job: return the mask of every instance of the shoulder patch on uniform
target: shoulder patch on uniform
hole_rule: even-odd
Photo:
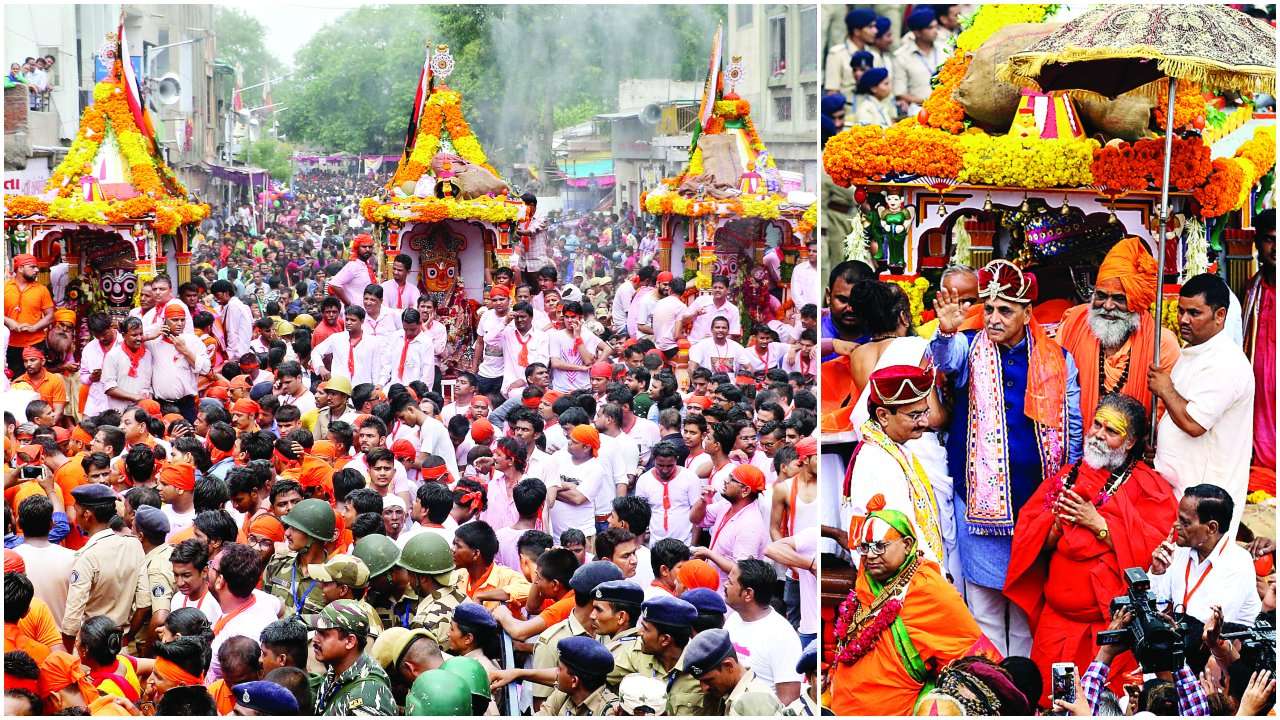
[[[164,585],[155,585],[152,589],[153,596],[158,597],[163,597],[166,593],[166,589]]]
[[[79,574],[77,570],[73,569],[71,572],[70,581],[71,585],[77,583],[79,579]]]
[[[348,708],[353,709],[358,708],[364,704],[363,698],[356,696],[349,696]]]

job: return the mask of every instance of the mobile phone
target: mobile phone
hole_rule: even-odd
[[[1069,662],[1059,662],[1051,665],[1051,700],[1060,700],[1073,704],[1076,700],[1075,686],[1078,670],[1074,664]]]
[[[42,478],[44,474],[44,470],[43,466],[37,465],[29,465],[20,467],[20,478],[27,480],[33,479],[38,480]]]

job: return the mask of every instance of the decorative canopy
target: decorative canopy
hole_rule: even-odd
[[[416,107],[411,107],[410,136],[395,172],[385,187],[387,195],[361,199],[361,215],[374,224],[393,222],[436,222],[449,219],[474,220],[495,224],[515,221],[521,218],[525,208],[518,198],[511,197],[509,188],[489,162],[484,150],[463,115],[461,94],[445,85],[444,81],[453,70],[454,63],[446,45],[440,45],[427,59],[419,85]],[[485,193],[463,192],[437,197],[435,187],[441,179],[453,181],[454,174],[478,171]],[[437,153],[451,155],[460,159],[461,168],[443,164]]]
[[[1003,81],[1047,90],[1084,89],[1112,98],[1132,91],[1157,97],[1164,87],[1156,82],[1169,77],[1196,83],[1212,91],[1275,92],[1276,29],[1224,4],[1186,4],[1170,5],[1111,4],[1098,6],[1021,52],[1011,55],[998,74]]]
[[[25,219],[69,221],[103,225],[138,222],[152,223],[160,235],[172,234],[181,226],[196,223],[209,216],[209,205],[191,201],[190,194],[157,152],[153,138],[139,129],[126,97],[125,79],[121,64],[117,59],[111,76],[94,87],[94,103],[82,112],[78,133],[64,159],[53,172],[41,196],[11,195],[5,197],[5,220]]]

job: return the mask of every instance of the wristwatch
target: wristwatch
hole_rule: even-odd
[[[1108,538],[1110,533],[1108,528],[1105,525],[1101,530],[1097,531],[1095,535],[1098,540],[1104,541]]]

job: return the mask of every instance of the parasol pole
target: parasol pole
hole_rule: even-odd
[[[1155,239],[1157,247],[1157,268],[1156,272],[1157,294],[1154,319],[1156,329],[1154,335],[1153,366],[1159,366],[1162,330],[1164,265],[1166,261],[1165,229],[1169,215],[1169,180],[1172,146],[1176,81],[1173,77],[1168,77],[1168,104],[1166,118],[1166,133],[1164,147],[1159,223]],[[1156,418],[1157,402],[1153,401],[1150,412],[1148,447],[1154,447],[1157,433]]]

